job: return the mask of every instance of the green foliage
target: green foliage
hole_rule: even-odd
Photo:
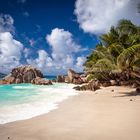
[[[124,70],[129,69],[127,68],[132,68],[134,63],[135,63],[136,65],[135,60],[137,60],[137,57],[136,57],[138,53],[139,55],[140,51],[140,44],[138,44],[133,46],[132,46],[124,50],[117,58],[117,63],[120,68]]]
[[[117,73],[129,71],[129,73],[131,73],[130,71],[140,70],[140,27],[137,26],[133,24],[130,20],[125,20],[123,19],[119,21],[117,26],[115,27],[111,27],[110,31],[108,33],[104,34],[100,37],[102,43],[97,45],[96,47],[89,56],[88,56],[84,66],[85,66],[85,71],[91,75],[89,79],[95,78],[100,79],[108,79],[113,77],[111,76],[115,74],[113,73]]]
[[[89,74],[91,75],[88,75],[87,80],[89,81],[96,78],[94,76],[93,74]]]

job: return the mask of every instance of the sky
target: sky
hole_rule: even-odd
[[[65,74],[70,67],[78,72],[83,72],[83,65],[86,60],[87,55],[95,48],[96,44],[100,43],[99,36],[105,32],[109,31],[110,27],[117,25],[118,20],[123,19],[121,18],[130,19],[135,25],[140,25],[140,15],[137,10],[137,5],[140,1],[140,0],[101,0],[103,1],[95,0],[0,0],[0,72],[4,73],[8,73],[15,67],[30,64],[36,67],[42,71],[46,75],[52,75]]]

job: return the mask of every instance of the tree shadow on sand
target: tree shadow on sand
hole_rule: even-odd
[[[130,91],[132,92],[122,92],[116,93],[116,96],[114,97],[123,97],[136,96],[140,96],[140,92],[134,91]]]

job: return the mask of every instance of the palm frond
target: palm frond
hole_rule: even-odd
[[[123,69],[127,69],[130,65],[129,65],[134,58],[136,54],[140,52],[140,44],[136,45],[130,47],[126,49],[124,49],[124,51],[118,56],[117,61],[118,66]]]

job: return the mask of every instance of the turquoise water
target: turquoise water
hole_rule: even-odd
[[[53,80],[57,78],[56,76],[43,76],[46,78],[50,80]]]
[[[57,107],[57,103],[69,97],[70,96],[77,95],[76,91],[72,89],[74,85],[70,84],[67,84],[55,83],[52,85],[48,85],[46,86],[42,85],[22,84],[4,85],[0,85],[0,124],[3,124],[9,122],[31,118],[35,116],[43,114],[48,112],[53,109],[56,109]]]
[[[0,85],[0,106],[4,106],[16,104],[26,102],[32,99],[28,98],[30,96],[35,96],[37,93],[36,87],[29,84],[20,84],[18,85],[4,85],[6,86]]]

